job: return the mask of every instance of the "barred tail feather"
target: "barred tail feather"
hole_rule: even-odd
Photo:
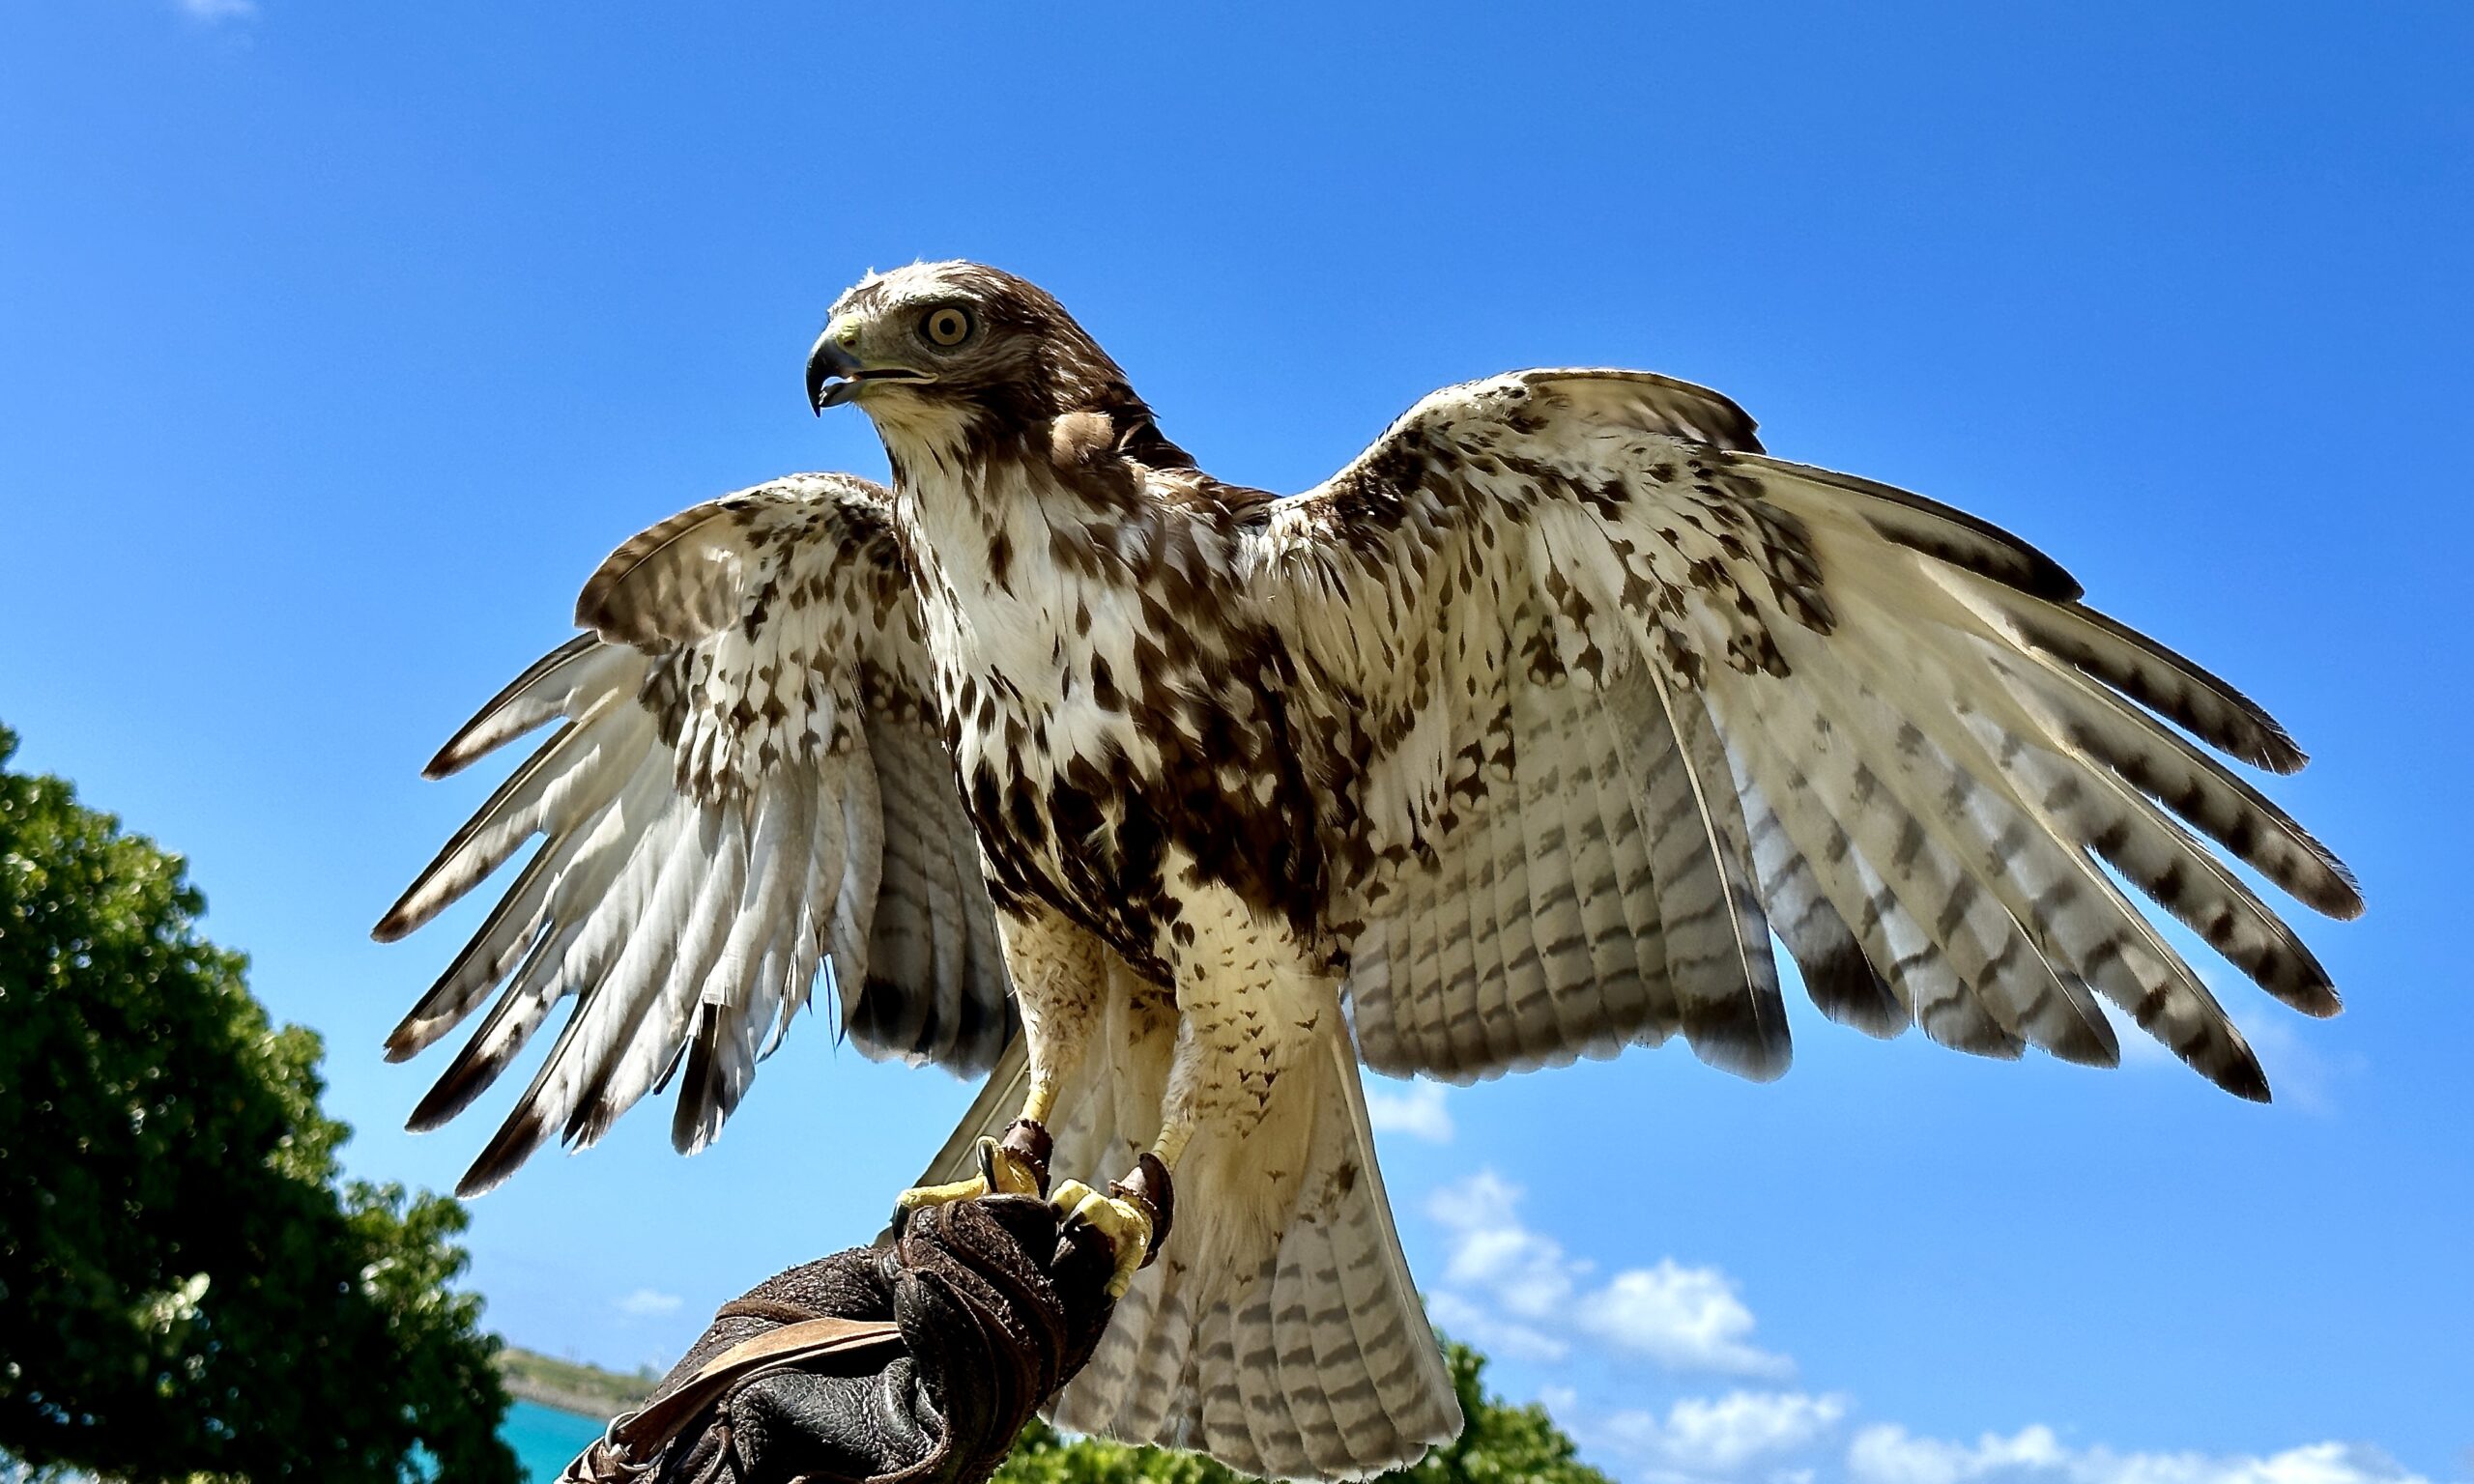
[[[1399,1249],[1375,1159],[1357,1070],[1343,1038],[1325,1042],[1323,1065],[1301,1064],[1289,1071],[1316,1099],[1294,1210],[1276,1219],[1270,1250],[1236,1269],[1215,1260],[1214,1234],[1200,1223],[1177,1228],[1157,1265],[1140,1274],[1088,1368],[1051,1405],[1056,1423],[1078,1431],[1203,1451],[1238,1471],[1272,1478],[1358,1479],[1406,1465],[1458,1433],[1462,1421],[1449,1377]],[[1181,1197],[1194,1211],[1230,1209],[1208,1165],[1190,1161],[1180,1172]]]
[[[1204,1451],[1232,1469],[1264,1477],[1357,1479],[1407,1465],[1462,1425],[1453,1390],[1399,1248],[1374,1151],[1354,1054],[1345,1035],[1329,1035],[1280,1081],[1280,1098],[1244,1149],[1219,1148],[1213,1135],[1199,1137],[1176,1171],[1179,1206],[1192,1214],[1175,1226],[1157,1262],[1139,1273],[1084,1370],[1049,1404],[1051,1419],[1072,1431]],[[1135,1034],[1129,998],[1112,992],[1088,1056],[1061,1085],[1050,1122],[1053,1168],[1085,1176],[1127,1168],[1155,1136],[1174,1031],[1163,1021],[1147,1036]],[[1019,1038],[919,1182],[930,1184],[967,1176],[978,1137],[997,1135],[1019,1112],[1028,1068]],[[1212,1218],[1213,1213],[1258,1212],[1262,1224]],[[1271,1190],[1284,1192],[1284,1210],[1263,1209]]]

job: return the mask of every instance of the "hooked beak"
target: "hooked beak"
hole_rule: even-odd
[[[928,374],[907,366],[892,365],[870,366],[853,354],[829,326],[813,347],[806,367],[805,385],[811,408],[820,415],[824,409],[851,401],[868,381],[878,380],[923,383],[932,379]]]
[[[811,407],[819,416],[826,407],[842,405],[857,393],[864,372],[863,364],[845,348],[835,342],[829,329],[816,341],[806,365],[805,385]]]

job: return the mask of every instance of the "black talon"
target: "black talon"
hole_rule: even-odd
[[[1007,1128],[998,1145],[1031,1169],[1036,1181],[1039,1195],[1045,1199],[1050,1189],[1050,1168],[1052,1150],[1052,1138],[1043,1125],[1024,1117],[1018,1120]]]
[[[1142,1266],[1147,1267],[1155,1260],[1172,1227],[1174,1211],[1173,1186],[1166,1166],[1155,1154],[1146,1152],[1139,1158],[1136,1168],[1124,1181],[1111,1183],[1109,1189],[1111,1195],[1141,1207],[1151,1219],[1151,1236]]]

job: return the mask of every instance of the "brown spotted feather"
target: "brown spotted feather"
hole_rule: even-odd
[[[432,771],[450,772],[553,718],[568,723],[496,792],[379,926],[380,937],[400,937],[471,890],[537,834],[545,841],[474,938],[388,1042],[390,1057],[407,1057],[443,1037],[495,992],[498,1004],[413,1117],[416,1127],[442,1124],[491,1085],[561,998],[576,1001],[547,1058],[464,1182],[467,1193],[495,1184],[550,1136],[588,1145],[656,1084],[680,1088],[674,1139],[691,1151],[711,1140],[827,960],[843,988],[849,1032],[864,1051],[976,1070],[992,1062],[1011,1029],[1011,1011],[975,848],[933,714],[916,606],[880,489],[844,475],[784,478],[673,517],[621,547],[585,588],[578,614],[591,629],[529,670],[441,752]]]
[[[1640,834],[1612,830],[1601,768],[1556,707],[1515,707],[1507,753],[1555,756],[1553,787],[1504,809],[1531,842],[1532,922],[1549,964],[1561,1039],[1541,1046],[1477,1036],[1430,1043],[1391,1029],[1505,1005],[1385,955],[1371,994],[1351,990],[1362,1043],[1376,1066],[1461,1079],[1602,1046],[1609,1023],[1644,1042],[1680,1027],[1707,1058],[1772,1075],[1787,1054],[1766,941],[1774,924],[1823,1009],[1878,1035],[1919,1021],[1937,1041],[2003,1057],[2031,1042],[2068,1059],[2108,1065],[2118,1053],[2090,991],[2101,992],[2229,1091],[2265,1096],[2257,1062],[2206,989],[2102,873],[2111,864],[2281,999],[2322,1013],[2336,1005],[2324,972],[2287,927],[2175,819],[2185,820],[2311,905],[2343,916],[2360,909],[2352,881],[2318,842],[2162,720],[2251,761],[2287,771],[2302,756],[2266,714],[2203,670],[2091,610],[2052,558],[1977,519],[1891,487],[1769,458],[1720,398],[1625,373],[1531,372],[1436,393],[1323,488],[1272,508],[1258,560],[1287,612],[1290,645],[1339,727],[1353,708],[1384,719],[1353,769],[1359,817],[1434,830],[1415,810],[1439,776],[1426,734],[1486,726],[1423,648],[1430,635],[1497,625],[1530,659],[1500,671],[1552,686],[1576,678],[1591,709],[1613,720]],[[1405,852],[1338,848],[1366,919],[1357,940],[1397,944],[1399,913],[1482,924],[1500,893],[1433,877],[1429,861],[1457,859],[1447,826]],[[1608,848],[1638,852],[1658,889],[1656,915],[1625,918],[1627,935],[1661,952],[1674,1012],[1636,999],[1634,971],[1593,955]],[[1438,553],[1483,551],[1471,595]],[[1489,800],[1478,800],[1453,824],[1490,841]],[[1526,639],[1501,617],[1529,604],[1547,621]]]

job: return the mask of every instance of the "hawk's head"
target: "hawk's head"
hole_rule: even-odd
[[[807,389],[815,409],[856,402],[890,441],[979,445],[1046,439],[1057,419],[1074,414],[1100,413],[1120,435],[1150,427],[1150,413],[1130,388],[1123,372],[1053,297],[1031,283],[998,270],[964,261],[918,264],[867,278],[841,296],[807,362]]]
[[[1093,398],[1124,385],[1124,374],[1052,297],[1033,284],[998,270],[962,260],[915,265],[869,277],[841,296],[810,356],[807,372],[811,401],[818,409],[855,401],[879,420],[911,421],[923,413],[966,414],[980,410],[1006,416],[1050,417],[1090,406]]]

